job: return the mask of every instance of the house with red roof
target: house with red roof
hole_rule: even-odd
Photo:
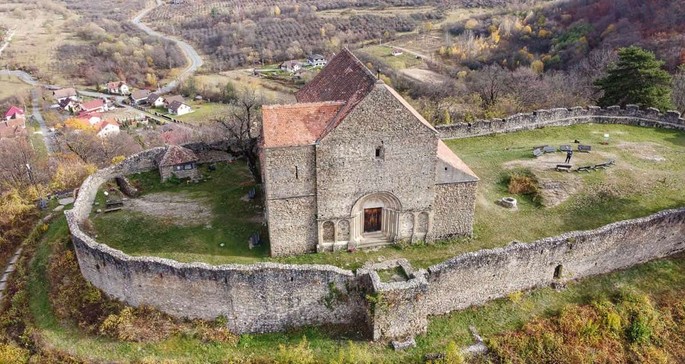
[[[105,100],[101,99],[95,99],[90,101],[82,102],[80,106],[81,113],[89,114],[92,113],[98,113],[102,112],[107,111]]]
[[[272,257],[343,249],[371,248],[401,242],[433,241],[450,237],[471,235],[474,215],[478,176],[440,139],[437,130],[394,90],[380,80],[348,50],[344,49],[332,59],[322,71],[296,94],[297,104],[264,106],[260,158],[265,198],[265,214],[267,219]]]
[[[199,172],[197,168],[197,164],[199,160],[198,156],[190,149],[176,145],[169,145],[159,161],[158,162],[158,166],[162,182],[174,176],[179,179],[188,178],[192,180],[197,180],[199,177]]]
[[[130,94],[130,89],[126,82],[122,81],[114,81],[106,84],[107,92],[111,94],[120,95],[126,95]]]
[[[20,119],[25,119],[25,114],[24,110],[16,106],[12,105],[10,107],[5,114],[5,120]]]
[[[110,119],[111,120],[103,120],[96,124],[95,125],[95,129],[97,130],[97,134],[100,138],[104,138],[115,135],[119,134],[120,130],[119,124],[115,121]]]
[[[5,118],[0,121],[0,138],[14,138],[14,137],[26,135],[25,115],[24,110],[18,107],[14,106],[10,106],[8,110],[5,113]]]

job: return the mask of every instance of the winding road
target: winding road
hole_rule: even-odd
[[[170,92],[177,87],[180,81],[196,72],[203,64],[203,60],[194,48],[189,44],[176,38],[165,35],[152,29],[140,21],[140,20],[148,14],[148,13],[163,4],[161,0],[157,0],[156,5],[145,9],[138,14],[132,19],[132,23],[149,35],[161,38],[176,43],[183,53],[188,62],[187,67],[181,71],[177,78],[161,88],[159,93],[163,94]]]
[[[184,78],[188,77],[195,73],[203,64],[203,60],[195,49],[189,44],[176,38],[165,35],[152,29],[143,23],[142,20],[147,14],[156,8],[163,5],[162,0],[156,0],[156,4],[144,9],[134,17],[131,21],[134,25],[150,36],[158,37],[176,43],[184,55],[187,61],[187,66],[180,72],[176,78],[159,89],[158,94],[165,94],[174,90]],[[41,113],[41,106],[40,93],[36,90],[32,90],[32,113],[33,117],[39,124],[47,150],[49,154],[53,153],[55,150],[54,138],[52,133],[47,127]],[[32,86],[45,86],[28,73],[20,70],[12,70],[4,69],[0,71],[0,75],[9,75],[17,77],[23,82]],[[109,98],[113,95],[96,92],[79,90],[80,94],[92,97],[105,97]],[[119,105],[134,110],[140,111],[122,103],[125,97],[114,97]],[[0,53],[8,46],[11,39],[11,35],[2,46]]]

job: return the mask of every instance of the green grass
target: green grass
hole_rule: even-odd
[[[374,45],[358,49],[360,51],[366,53],[376,58],[381,60],[387,64],[393,69],[398,70],[415,67],[422,65],[423,61],[417,58],[413,55],[406,52],[398,56],[394,56],[391,54],[393,47]]]
[[[248,246],[248,238],[257,231],[264,237],[267,231],[258,221],[261,214],[259,198],[250,202],[241,200],[254,185],[246,166],[240,162],[229,164],[218,164],[215,171],[201,170],[205,175],[212,178],[196,184],[176,183],[170,182],[160,183],[158,171],[152,171],[131,176],[131,181],[139,187],[144,195],[157,192],[183,193],[193,199],[207,203],[211,208],[213,215],[210,228],[204,224],[196,225],[180,225],[141,213],[124,210],[108,213],[94,215],[92,219],[101,242],[132,255],[154,255],[186,262],[201,261],[203,257],[230,258],[231,262],[252,262],[267,256],[268,248],[265,244],[250,250]],[[96,200],[103,207],[105,198],[100,191]]]
[[[52,223],[44,237],[32,261],[29,281],[30,309],[43,345],[68,352],[81,358],[96,362],[108,361],[127,362],[139,360],[158,361],[169,360],[180,363],[193,363],[200,362],[217,363],[232,359],[236,362],[273,362],[278,356],[278,346],[283,344],[286,351],[294,350],[305,335],[309,343],[309,348],[317,362],[326,363],[352,352],[358,358],[377,363],[406,363],[421,362],[424,354],[442,352],[449,342],[454,341],[460,346],[470,345],[473,341],[467,327],[474,325],[485,339],[497,334],[519,329],[528,321],[538,316],[549,317],[556,314],[568,304],[584,304],[615,294],[618,290],[629,288],[651,295],[685,292],[685,257],[681,255],[651,262],[625,270],[576,282],[570,282],[564,291],[558,292],[548,287],[496,300],[479,307],[475,307],[445,315],[431,318],[427,334],[417,336],[417,347],[403,352],[395,352],[383,344],[361,341],[353,336],[341,336],[333,330],[322,328],[306,328],[284,333],[253,335],[242,335],[237,344],[224,344],[177,336],[155,343],[120,342],[105,338],[86,335],[71,325],[59,322],[54,316],[48,296],[48,281],[45,275],[47,262],[55,244],[63,244],[68,235],[64,217],[60,217]]]
[[[399,258],[406,258],[416,267],[424,268],[466,252],[503,246],[514,240],[528,242],[569,231],[593,229],[615,221],[646,216],[661,210],[685,206],[685,163],[682,156],[685,151],[685,132],[616,125],[600,125],[589,124],[569,127],[556,127],[506,134],[448,141],[448,145],[480,176],[473,237],[435,243],[388,247],[373,251],[321,253],[278,258],[266,257],[267,247],[257,251],[246,250],[248,234],[259,229],[259,225],[247,221],[248,229],[235,226],[243,215],[243,204],[237,200],[249,190],[249,186],[235,186],[242,183],[248,184],[248,175],[244,166],[235,163],[225,172],[238,171],[241,178],[216,179],[197,185],[173,187],[158,185],[156,173],[148,174],[147,192],[196,190],[199,197],[208,196],[221,197],[214,205],[218,222],[212,224],[213,229],[160,226],[157,221],[121,214],[106,215],[105,220],[95,221],[100,240],[133,255],[153,254],[181,261],[203,261],[211,264],[248,263],[264,261],[299,264],[329,264],[353,270],[370,261]],[[501,179],[507,170],[539,162],[532,155],[532,146],[570,144],[575,138],[594,147],[591,154],[575,153],[572,162],[576,165],[602,162],[610,157],[616,159],[617,165],[608,169],[581,174],[556,172],[551,170],[557,160],[562,163],[565,155],[558,153],[545,165],[535,171],[537,177],[559,181],[578,180],[579,188],[570,198],[556,207],[546,208],[523,196],[517,196],[520,210],[513,212],[495,205],[494,201],[509,194]],[[604,132],[611,135],[610,145],[600,145]],[[231,247],[218,249],[220,241],[231,241]],[[644,159],[655,155],[666,159],[659,162]]]
[[[179,116],[168,114],[171,117],[178,120],[197,125],[211,123],[218,118],[224,117],[231,111],[231,106],[226,104],[200,101],[188,101],[187,104],[192,107],[193,112]],[[166,113],[166,108],[162,112]]]

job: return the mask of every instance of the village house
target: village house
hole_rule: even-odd
[[[133,91],[130,95],[130,98],[133,104],[138,105],[147,101],[147,99],[151,93],[149,90],[135,90],[137,91]]]
[[[5,114],[5,119],[6,121],[11,120],[15,120],[20,119],[25,120],[25,114],[24,110],[18,107],[12,105]]]
[[[185,147],[174,145],[169,145],[166,150],[161,159],[159,160],[158,165],[161,181],[163,182],[174,176],[180,179],[188,178],[192,180],[196,180],[200,177],[197,165],[199,159],[193,151]]]
[[[77,102],[70,98],[65,98],[58,102],[59,107],[62,109],[71,113],[73,113],[77,112],[79,108],[79,104]]]
[[[403,51],[402,50],[397,48],[393,48],[392,53],[391,51],[392,56],[399,56],[403,54]]]
[[[53,91],[53,95],[56,100],[58,103],[66,99],[70,99],[74,101],[78,101],[78,96],[77,91],[73,88],[64,88],[57,90]]]
[[[374,76],[352,53],[345,48],[311,81],[296,94],[297,104],[264,106],[260,157],[265,199],[265,215],[268,225],[272,256],[279,256],[344,249],[370,248],[400,242],[432,241],[457,236],[470,236],[472,232],[478,177],[439,138],[438,132],[393,89]]]
[[[184,104],[185,100],[182,95],[172,95],[174,96],[170,96],[164,97],[164,107],[167,108],[175,101],[178,101]]]
[[[298,71],[302,68],[302,63],[298,61],[294,60],[290,60],[282,63],[281,64],[279,68],[283,71],[291,73],[294,73]]]
[[[122,95],[128,95],[130,92],[129,86],[123,81],[113,81],[115,82],[110,82],[106,84],[107,92],[111,94]]]
[[[326,59],[323,55],[319,54],[311,54],[307,59],[308,64],[315,67],[321,67],[326,65],[327,64],[327,60]]]
[[[11,106],[6,113],[4,119],[0,123],[0,138],[11,138],[23,135],[26,135],[25,114],[24,110],[15,106]]]
[[[168,107],[168,113],[171,114],[179,116],[187,114],[191,112],[192,112],[192,108],[188,105],[184,103],[177,100],[171,103]]]
[[[164,106],[164,98],[161,96],[155,93],[151,93],[147,98],[146,103],[152,107],[158,108]]]
[[[93,113],[97,113],[107,111],[107,107],[104,99],[95,99],[85,102],[80,103],[80,112],[88,114]]]
[[[120,126],[116,121],[112,120],[103,120],[96,124],[95,128],[97,132],[97,136],[101,138],[105,138],[111,136],[119,134],[120,130]]]

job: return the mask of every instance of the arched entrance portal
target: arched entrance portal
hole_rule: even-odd
[[[398,234],[399,228],[399,218],[401,210],[401,205],[399,199],[389,192],[379,192],[365,195],[357,201],[353,207],[351,213],[351,240],[355,242],[358,246],[382,244],[394,242]]]

